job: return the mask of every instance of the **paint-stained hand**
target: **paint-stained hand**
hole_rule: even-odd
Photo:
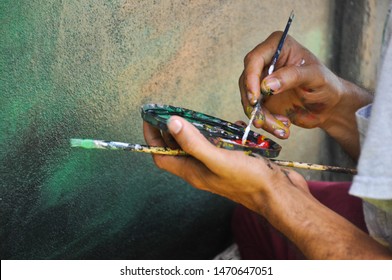
[[[392,258],[391,252],[335,212],[329,209],[316,200],[310,193],[303,177],[294,171],[285,170],[262,158],[254,158],[237,151],[231,151],[218,148],[209,143],[194,126],[185,120],[177,116],[172,116],[168,123],[169,130],[176,142],[190,156],[176,156],[152,155],[157,166],[182,178],[197,188],[215,193],[242,204],[246,207],[265,217],[275,228],[281,232],[299,248],[308,259],[373,259]],[[152,146],[165,146],[165,141],[159,130],[144,122],[144,136],[147,143]]]
[[[255,127],[262,128],[280,138],[288,138],[288,126],[281,122],[288,118],[292,123],[305,128],[322,127],[330,117],[334,108],[338,103],[345,88],[344,81],[335,75],[310,52],[291,37],[287,36],[286,40],[276,66],[275,71],[267,77],[267,71],[281,36],[282,32],[274,32],[264,41],[247,54],[244,60],[244,69],[239,81],[240,94],[245,113],[249,117],[254,105],[260,97],[260,93],[263,92],[263,111],[254,122]]]
[[[307,185],[303,177],[294,171],[289,171],[277,166],[266,159],[254,158],[246,155],[242,152],[236,151],[229,151],[216,147],[206,140],[205,138],[195,127],[185,120],[176,116],[172,116],[168,123],[169,130],[180,147],[187,152],[190,156],[172,156],[152,155],[157,166],[182,178],[197,188],[218,194],[225,197],[242,204],[250,209],[260,213],[261,209],[269,204],[265,199],[270,196],[271,190],[282,187],[292,188],[295,187],[308,194]],[[144,136],[148,145],[155,146],[167,146],[167,145],[159,130],[144,122]]]

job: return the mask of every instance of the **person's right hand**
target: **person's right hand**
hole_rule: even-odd
[[[335,75],[308,50],[290,36],[287,37],[276,65],[275,70],[271,75],[267,76],[267,71],[280,39],[283,32],[274,32],[263,42],[246,55],[244,62],[244,69],[239,81],[242,105],[247,116],[250,117],[253,108],[260,96],[261,91],[270,93],[271,95],[263,98],[261,113],[257,115],[253,123],[255,127],[262,128],[278,137],[283,139],[289,137],[289,124],[287,118],[294,124],[304,128],[310,128],[326,126],[334,107],[338,104],[345,89],[345,81]]]

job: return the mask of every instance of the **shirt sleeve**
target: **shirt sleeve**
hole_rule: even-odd
[[[391,40],[389,40],[387,48],[382,61],[382,65],[376,91],[375,99],[373,105],[360,109],[357,113],[357,121],[360,134],[366,135],[362,141],[361,139],[362,147],[358,165],[358,175],[355,176],[352,186],[350,190],[350,194],[361,197],[365,199],[378,200],[392,200],[392,143],[390,142],[392,139],[392,53]]]

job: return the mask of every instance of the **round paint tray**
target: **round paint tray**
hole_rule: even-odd
[[[231,122],[225,121],[215,117],[198,112],[168,105],[152,104],[146,104],[141,107],[141,115],[144,120],[160,130],[167,131],[167,121],[171,116],[176,115],[182,117],[195,126],[210,142],[219,147],[230,150],[237,150],[255,153],[268,158],[274,158],[278,156],[282,147],[272,140],[262,135],[252,131],[249,132],[247,144],[243,145],[241,143],[242,137],[244,133],[244,128]]]

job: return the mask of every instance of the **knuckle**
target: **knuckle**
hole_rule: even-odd
[[[238,85],[240,89],[242,88],[243,84],[243,82],[244,72],[242,72],[238,80]]]
[[[244,66],[246,67],[249,63],[255,59],[256,59],[256,56],[254,52],[252,51],[247,54],[246,55],[244,58]]]
[[[281,36],[282,36],[283,32],[279,30],[274,31],[273,33],[271,33],[270,37],[276,39],[280,40]]]
[[[302,74],[300,68],[301,67],[292,67],[291,76],[293,77],[291,77],[293,81],[297,81],[301,79]]]
[[[329,76],[326,72],[326,70],[324,66],[325,65],[317,65],[317,70],[320,74],[320,80],[323,85],[328,84],[329,80]]]

